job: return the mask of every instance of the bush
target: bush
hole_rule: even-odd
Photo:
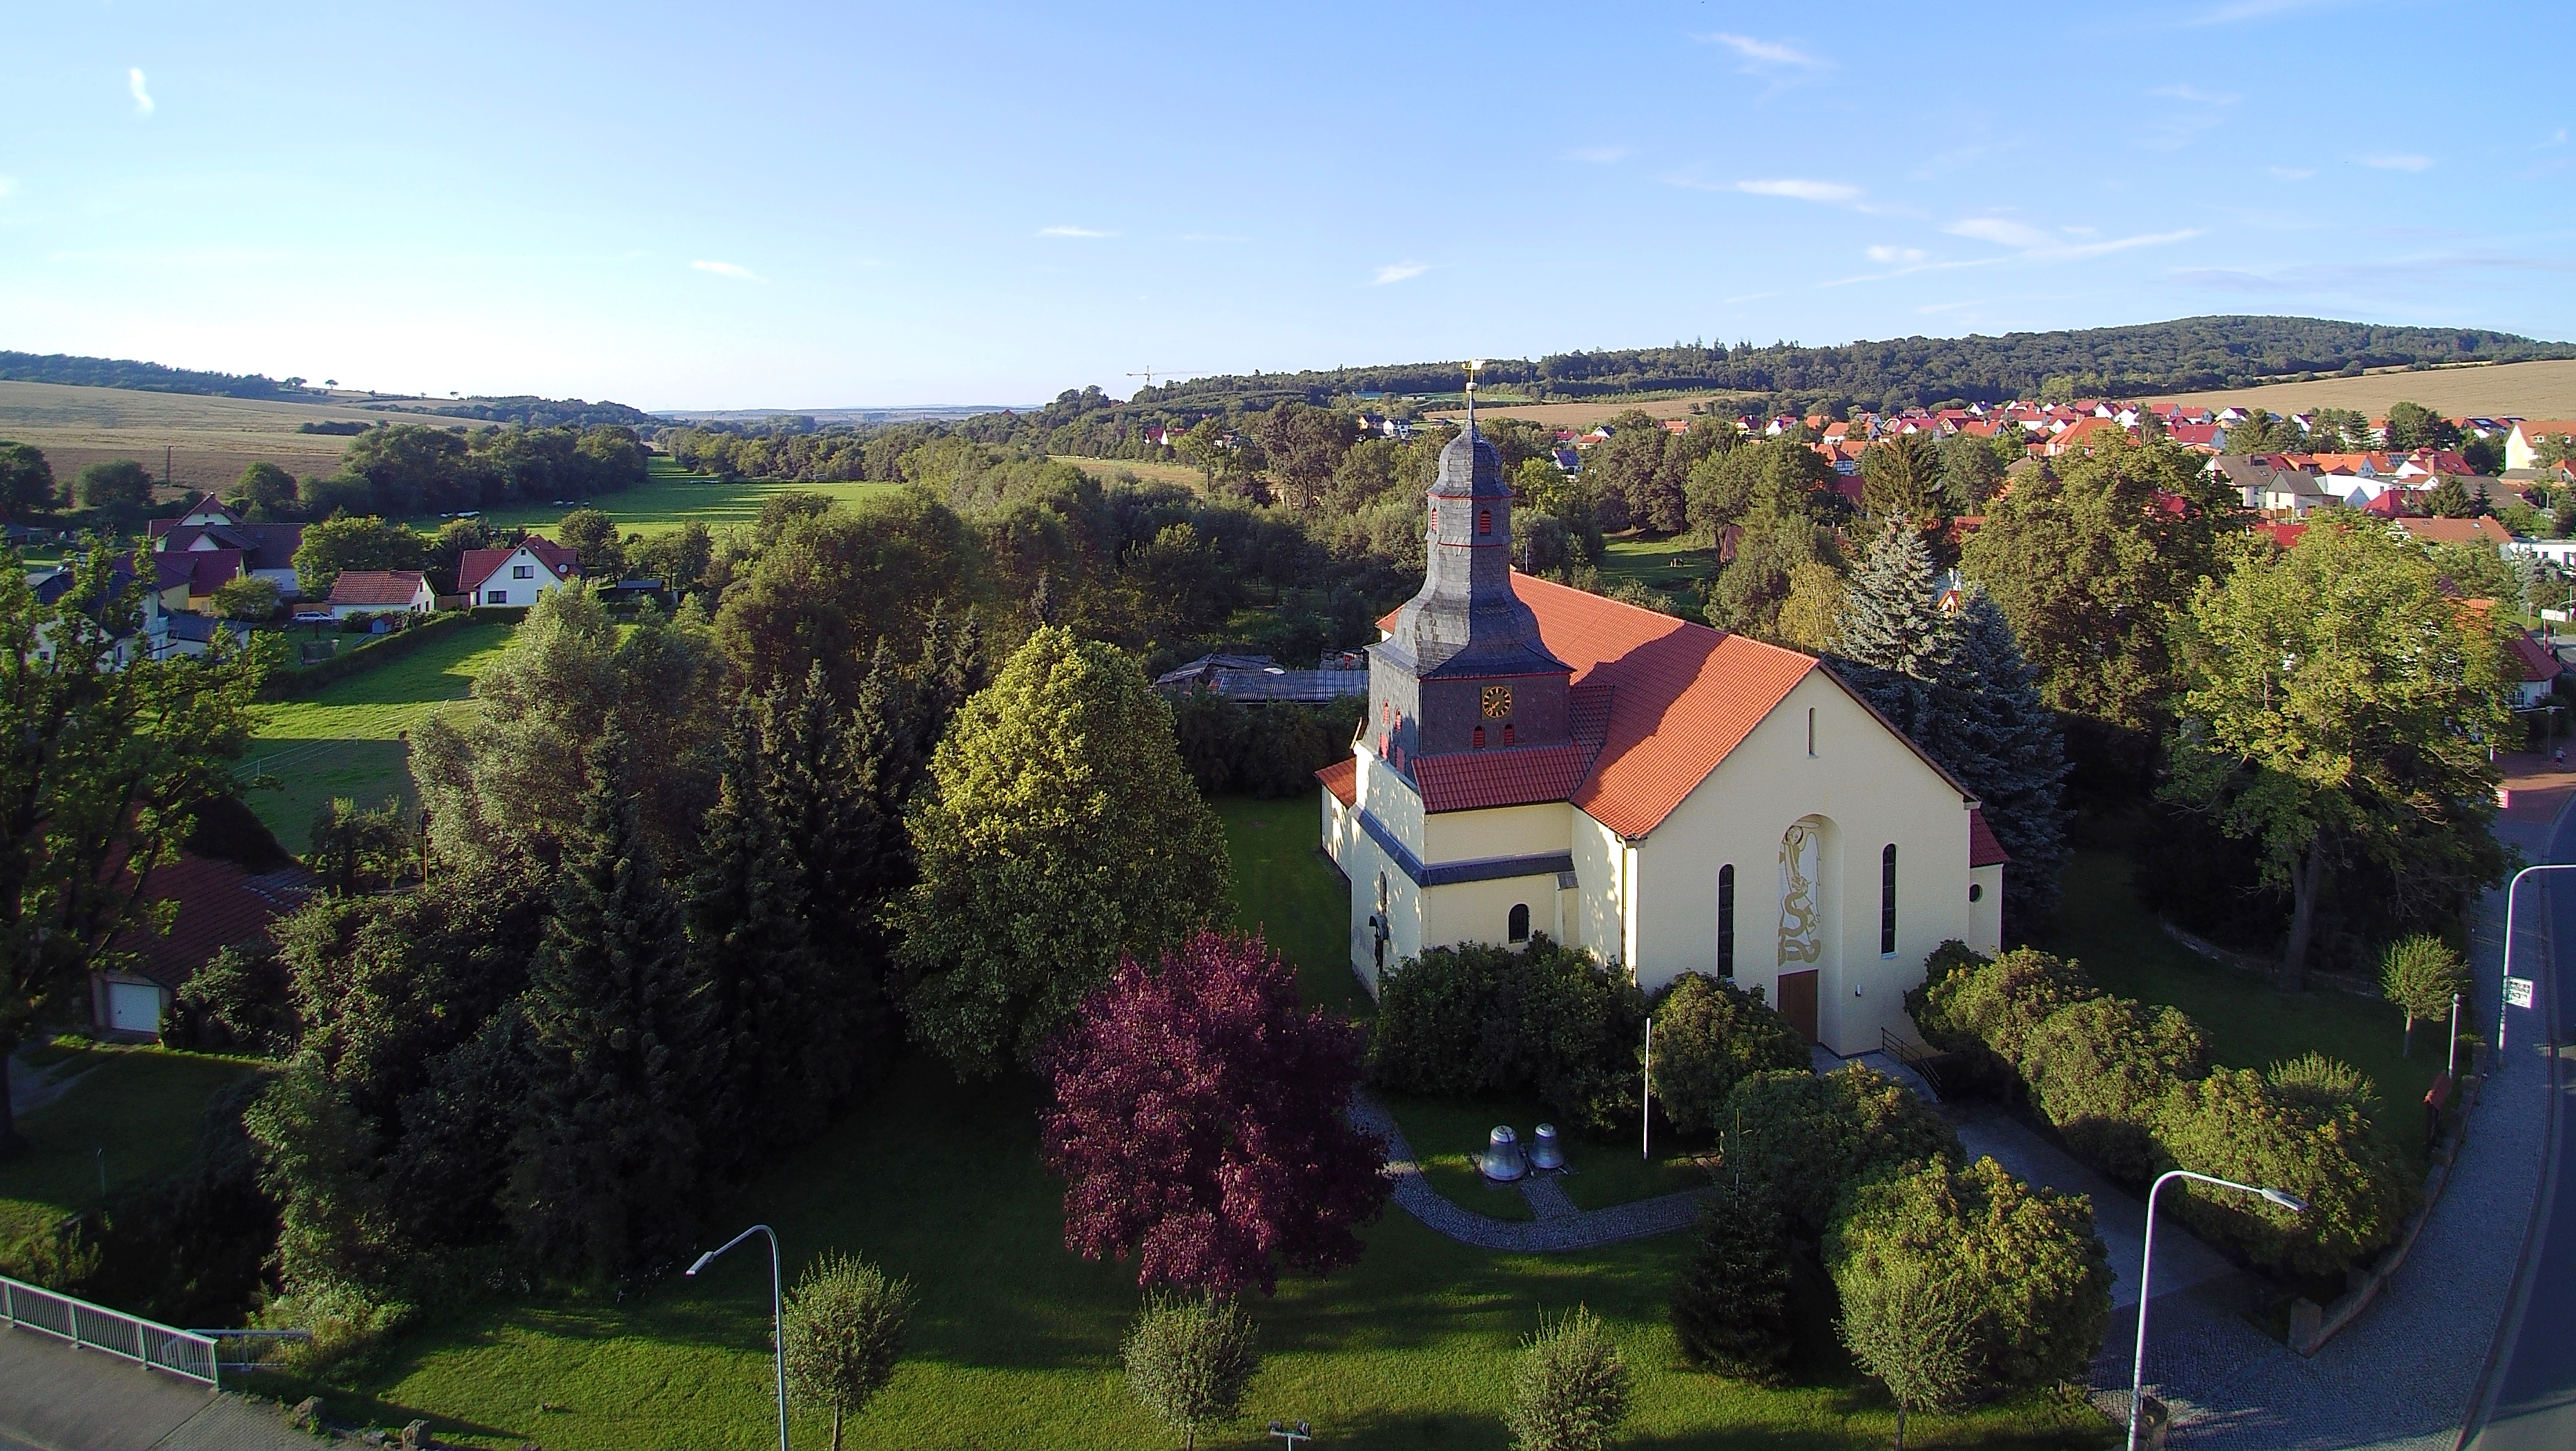
[[[1638,1052],[1645,1016],[1644,997],[1625,974],[1540,935],[1519,953],[1482,943],[1432,949],[1392,970],[1383,981],[1370,1071],[1373,1082],[1393,1091],[1435,1097],[1533,1090],[1564,1120],[1594,1133],[1608,1132],[1638,1112]]]
[[[1962,1286],[1975,1297],[1969,1313],[1974,1330],[1967,1388],[1975,1399],[2016,1388],[2082,1379],[2099,1349],[2109,1316],[2112,1273],[2087,1200],[2018,1181],[1989,1157],[1960,1170],[1938,1162],[1869,1179],[1855,1186],[1823,1248],[1826,1263],[1847,1304],[1870,1302],[1872,1283],[1919,1279]]]
[[[2272,1065],[2263,1075],[2276,1090],[2295,1100],[2325,1111],[2347,1105],[2367,1117],[2378,1105],[2378,1093],[2375,1081],[2343,1061],[2312,1051],[2301,1057]]]
[[[227,945],[188,978],[175,995],[173,1021],[164,1038],[198,1051],[250,1053],[277,1057],[292,1048],[300,1031],[291,1003],[290,977],[272,947]]]
[[[1123,1343],[1122,1359],[1131,1392],[1149,1412],[1184,1434],[1184,1449],[1194,1446],[1196,1429],[1233,1416],[1258,1366],[1255,1326],[1239,1302],[1155,1297],[1147,1302]]]
[[[1552,1325],[1543,1324],[1526,1348],[1505,1420],[1516,1451],[1602,1451],[1627,1413],[1631,1385],[1624,1361],[1601,1320],[1579,1305],[1572,1315]]]
[[[1763,1385],[1782,1384],[1795,1343],[1788,1310],[1793,1271],[1784,1226],[1769,1199],[1722,1175],[1703,1212],[1701,1248],[1675,1287],[1670,1307],[1676,1338],[1686,1358],[1722,1376]]]
[[[2016,1071],[2023,1058],[2023,1041],[2049,1014],[2066,1005],[2099,996],[2077,965],[2031,948],[2019,948],[1987,962],[1969,962],[1926,986],[1918,1026],[1929,1042],[1948,1051],[1987,1056]]]
[[[2073,1002],[2052,1012],[2023,1037],[2019,1071],[2035,1107],[2062,1136],[2072,1151],[2117,1181],[2136,1187],[2149,1181],[2154,1160],[2152,1129],[2157,1106],[2176,1081],[2197,1077],[2202,1071],[2206,1042],[2187,1016],[2170,1007],[2151,1009],[2125,998],[2102,997]]]
[[[1659,994],[1651,1009],[1654,1027],[1654,1100],[1678,1133],[1695,1137],[1712,1133],[1719,1125],[1722,1108],[1737,1083],[1754,1072],[1804,1068],[1810,1060],[1806,1041],[1783,1016],[1765,1004],[1760,987],[1749,993],[1705,974],[1684,972]]]
[[[1963,1156],[1955,1130],[1903,1085],[1867,1067],[1855,1065],[1825,1075],[1781,1070],[1760,1072],[1738,1083],[1725,1108],[1729,1126],[1722,1138],[1724,1163],[1777,1208],[1791,1229],[1814,1241],[1822,1235],[1845,1188],[1884,1170],[1932,1160],[1955,1165]]]
[[[2418,1193],[2395,1147],[2350,1102],[2323,1104],[2303,1086],[2283,1089],[2250,1070],[2219,1069],[2200,1080],[2177,1083],[2156,1116],[2160,1168],[2179,1167],[2252,1185],[2282,1189],[2308,1202],[2306,1213],[2296,1213],[2250,1195],[2184,1182],[2183,1217],[2205,1238],[2232,1247],[2254,1264],[2298,1276],[2335,1276],[2394,1240]]]
[[[2421,933],[2390,943],[2381,960],[2382,994],[2405,1014],[2405,1051],[2411,1056],[2411,1028],[2419,1020],[2447,1023],[2455,995],[2467,991],[2467,971],[2458,956],[2438,937]]]

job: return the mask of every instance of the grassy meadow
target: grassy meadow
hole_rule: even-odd
[[[768,481],[728,481],[687,473],[665,456],[652,457],[646,483],[583,502],[608,514],[622,532],[653,536],[695,521],[713,528],[754,522],[767,498],[783,492],[814,492],[847,504],[896,490],[900,485],[878,482],[801,483]],[[534,500],[484,511],[479,517],[495,527],[525,527],[551,535],[564,514],[579,506]],[[415,516],[404,521],[424,531],[434,531],[444,520],[438,515]]]
[[[1685,535],[1656,538],[1637,533],[1606,539],[1607,556],[1600,569],[1605,580],[1629,579],[1667,595],[1688,619],[1699,619],[1699,605],[1691,590],[1696,583],[1715,574],[1717,567],[1714,547]]]
[[[109,1196],[144,1188],[185,1168],[198,1148],[200,1120],[207,1103],[222,1089],[263,1068],[250,1060],[165,1050],[148,1046],[106,1045],[64,1038],[26,1052],[29,1065],[76,1076],[57,1099],[18,1115],[17,1128],[32,1146],[24,1153],[0,1160],[0,1244],[9,1244],[100,1203],[102,1169]]]
[[[280,785],[247,793],[246,802],[289,851],[305,851],[313,818],[335,797],[348,797],[363,807],[413,799],[402,735],[440,705],[465,698],[475,675],[498,654],[515,625],[510,621],[478,619],[414,652],[330,685],[309,699],[259,706],[260,721],[245,765],[249,773],[274,776]]]
[[[1118,1370],[1117,1342],[1140,1300],[1131,1265],[1082,1261],[1062,1247],[1061,1188],[1038,1157],[1039,1087],[1025,1078],[960,1086],[941,1062],[909,1055],[878,1094],[738,1192],[706,1225],[709,1245],[756,1220],[780,1233],[789,1273],[826,1248],[862,1254],[914,1282],[921,1299],[905,1361],[879,1401],[847,1427],[850,1446],[1127,1447],[1169,1445],[1178,1438],[1137,1409]],[[1499,1417],[1518,1345],[1546,1315],[1584,1303],[1611,1323],[1636,1376],[1635,1412],[1622,1443],[1663,1447],[1863,1448],[1885,1444],[1894,1426],[1886,1397],[1842,1362],[1815,1304],[1807,1306],[1813,1383],[1777,1391],[1738,1386],[1683,1367],[1665,1319],[1665,1299],[1694,1242],[1679,1234],[1565,1256],[1504,1255],[1466,1248],[1395,1211],[1367,1231],[1363,1262],[1322,1279],[1292,1277],[1255,1306],[1265,1360],[1239,1419],[1207,1435],[1210,1447],[1259,1447],[1269,1418],[1310,1419],[1327,1445],[1501,1448],[1508,1439]],[[752,1445],[768,1434],[767,1276],[754,1248],[691,1280],[673,1277],[617,1297],[555,1293],[470,1307],[419,1327],[371,1359],[312,1382],[277,1377],[265,1389],[293,1398],[319,1392],[334,1422],[394,1426],[425,1416],[442,1442],[560,1447]],[[1364,1001],[1343,962],[1343,888],[1316,852],[1313,802],[1224,800],[1241,923],[1260,927],[1297,966],[1310,996],[1349,1009]],[[2110,1430],[2090,1408],[2039,1393],[1951,1418],[1913,1418],[1908,1433],[1920,1446],[2079,1447],[2108,1445]],[[796,1440],[820,1445],[829,1417],[801,1407],[793,1414]],[[1499,1193],[1473,1207],[1507,1214],[1519,1196]],[[1494,1105],[1443,1106],[1463,1126]]]

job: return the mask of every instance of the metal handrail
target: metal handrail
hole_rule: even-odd
[[[0,1322],[60,1338],[79,1348],[95,1349],[220,1389],[215,1341],[204,1334],[163,1325],[0,1275]]]
[[[1893,1034],[1889,1029],[1881,1028],[1882,1049],[1899,1062],[1922,1077],[1937,1099],[1946,1099],[1948,1091],[1933,1055],[1926,1053]]]

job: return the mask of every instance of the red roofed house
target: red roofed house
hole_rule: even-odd
[[[326,605],[334,619],[347,619],[356,614],[407,613],[426,616],[436,608],[436,597],[421,571],[367,571],[345,570],[337,576]]]
[[[2525,634],[2516,631],[2507,640],[2512,666],[2518,670],[2514,708],[2528,710],[2548,703],[2556,680],[2566,669],[2547,646]]]
[[[1879,1048],[1883,1031],[1913,1037],[1901,995],[1922,981],[1925,956],[1951,937],[1990,953],[1999,947],[2002,855],[1961,787],[1810,656],[1515,573],[1509,567],[1511,494],[1492,444],[1466,433],[1445,447],[1429,501],[1430,565],[1420,594],[1381,624],[1386,637],[1370,650],[1370,712],[1350,758],[1320,772],[1323,845],[1351,885],[1351,962],[1373,992],[1383,972],[1430,947],[1468,942],[1523,944],[1539,932],[1624,967],[1648,990],[1691,970],[1762,988],[1812,1040],[1846,1056]]]
[[[458,588],[476,605],[507,606],[533,605],[541,593],[557,588],[579,576],[578,563],[574,550],[533,534],[515,548],[464,551],[459,561]]]
[[[273,921],[295,908],[312,889],[312,875],[295,864],[254,876],[232,861],[184,853],[178,861],[152,870],[146,883],[145,900],[176,904],[167,936],[131,928],[112,941],[110,950],[124,957],[125,966],[91,974],[92,1013],[95,1024],[108,1035],[130,1039],[159,1033],[177,990],[222,947],[268,942]]]
[[[2544,448],[2554,444],[2562,451],[2576,443],[2576,420],[2517,420],[2505,437],[2504,462],[2506,468],[2514,470],[2542,468],[2541,455]]]
[[[2416,540],[2428,543],[2483,543],[2501,549],[2513,542],[2511,533],[2498,521],[2491,517],[2472,518],[2400,518],[2395,521],[2397,527]]]
[[[210,493],[201,497],[188,513],[176,519],[151,520],[146,527],[152,552],[186,562],[208,587],[191,589],[192,598],[208,597],[225,580],[242,575],[270,580],[278,588],[281,599],[296,599],[301,592],[292,560],[302,544],[303,525],[291,523],[245,523],[239,514]],[[200,556],[229,556],[211,563]]]

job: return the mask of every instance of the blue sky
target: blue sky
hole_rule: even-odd
[[[0,348],[103,354],[409,391],[605,396],[652,408],[1026,402],[1091,382],[1123,396],[1131,369],[1246,371],[1723,339],[1808,341],[2102,325],[2212,312],[2278,312],[2576,337],[2576,95],[2563,80],[2576,6],[2208,0],[2108,9],[1614,5],[990,6],[55,3],[14,5],[0,53]]]

